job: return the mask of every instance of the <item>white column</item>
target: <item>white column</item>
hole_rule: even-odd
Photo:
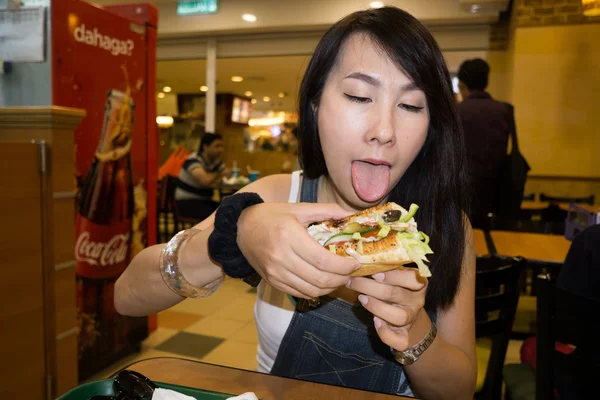
[[[216,98],[216,39],[209,39],[207,43],[206,75],[206,85],[209,89],[206,93],[205,126],[205,132],[215,132]]]

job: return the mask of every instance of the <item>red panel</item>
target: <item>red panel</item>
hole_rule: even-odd
[[[126,13],[119,15],[104,8],[77,0],[53,0],[51,18],[52,100],[54,105],[86,109],[87,115],[74,133],[76,177],[80,199],[78,210],[80,215],[76,228],[77,241],[80,245],[76,254],[79,290],[79,316],[89,317],[90,321],[80,338],[80,378],[83,379],[116,360],[135,342],[143,341],[147,323],[146,319],[130,319],[115,314],[113,300],[113,284],[120,271],[142,247],[156,242],[156,190],[157,160],[157,139],[155,93],[156,29],[145,23],[156,25],[157,13],[155,7],[139,5],[144,10],[138,18],[128,19]],[[129,220],[132,207],[135,211],[134,217]],[[134,192],[137,203],[131,203]],[[131,104],[134,108],[130,109],[122,104]],[[147,198],[146,205],[143,200],[145,190]],[[99,335],[100,340],[91,340]]]
[[[114,13],[125,17],[131,20],[157,28],[158,24],[158,9],[151,4],[143,3],[139,3],[135,4],[112,5],[104,7]]]

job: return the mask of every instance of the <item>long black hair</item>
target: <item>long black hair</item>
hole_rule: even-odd
[[[415,217],[420,229],[431,236],[431,247],[435,253],[429,257],[432,274],[427,292],[425,308],[433,311],[446,309],[453,303],[460,281],[465,243],[465,218],[463,212],[468,213],[468,192],[464,160],[465,156],[462,130],[455,107],[455,101],[451,80],[442,53],[430,32],[415,17],[393,6],[354,12],[333,25],[325,34],[317,46],[303,78],[299,93],[299,114],[298,135],[301,165],[307,178],[315,179],[328,173],[319,138],[317,119],[318,108],[325,83],[336,62],[345,41],[353,34],[365,34],[390,57],[405,74],[425,93],[430,115],[430,122],[426,140],[421,150],[390,195],[390,200],[406,207],[413,202],[421,206]]]

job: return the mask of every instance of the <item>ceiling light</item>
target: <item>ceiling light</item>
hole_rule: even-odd
[[[251,91],[248,91],[244,92],[244,95],[247,97],[251,97],[253,94],[253,92]]]
[[[384,7],[384,3],[380,1],[372,1],[374,2],[370,2],[370,4],[369,4],[371,8],[380,8]]]
[[[251,98],[251,103],[254,104],[258,103],[257,102],[257,99],[253,98],[252,100]]]
[[[166,87],[163,87],[163,92],[168,93],[172,91],[172,88],[168,86],[164,86]]]
[[[599,16],[600,14],[600,2],[596,0],[582,0],[583,14],[583,15],[592,17],[593,16]]]
[[[278,97],[281,98],[282,98],[286,97],[286,93],[284,92],[280,92],[279,94],[278,92]]]
[[[480,5],[475,4],[473,5],[472,5],[470,10],[472,14],[473,13],[476,13],[481,10],[479,9],[481,8]]]
[[[266,102],[270,102],[271,98],[267,96],[265,96],[264,98],[263,96],[263,101]]]
[[[172,126],[174,122],[174,121],[173,117],[169,116],[157,116],[156,119],[156,123],[162,128],[167,128]]]
[[[157,94],[157,97],[161,99],[165,97],[165,93],[163,93],[161,92]]]
[[[282,124],[284,123],[284,118],[282,117],[267,117],[265,118],[250,118],[248,124],[251,126],[270,126]]]
[[[242,17],[243,20],[249,22],[254,22],[258,19],[257,18],[255,15],[251,14],[243,14]]]
[[[208,87],[204,85],[200,87],[200,91],[205,92],[209,91],[208,90]]]
[[[232,76],[231,79],[231,81],[236,82],[241,82],[243,81],[243,77],[239,76]]]

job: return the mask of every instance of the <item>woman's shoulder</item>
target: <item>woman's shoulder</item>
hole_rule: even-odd
[[[253,192],[258,194],[266,202],[288,202],[290,192],[292,184],[292,174],[277,174],[266,176],[244,187],[241,191],[246,192]]]

